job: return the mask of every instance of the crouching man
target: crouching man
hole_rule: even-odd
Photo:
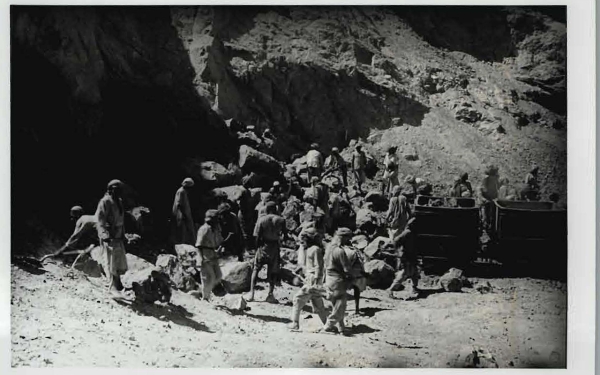
[[[327,317],[324,306],[323,299],[326,295],[323,285],[324,259],[324,251],[320,243],[320,239],[318,231],[314,228],[308,228],[301,233],[299,240],[305,250],[305,254],[303,267],[305,276],[304,284],[298,293],[294,296],[293,301],[292,323],[288,324],[291,330],[299,330],[299,323],[300,313],[305,304],[311,301],[314,313],[318,314],[324,325],[326,323]]]

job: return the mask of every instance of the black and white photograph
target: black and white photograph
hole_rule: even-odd
[[[573,249],[570,210],[578,197],[572,194],[570,138],[575,135],[568,103],[567,45],[569,5],[137,5],[16,5],[10,5],[10,154],[10,367],[15,368],[445,368],[566,369],[574,347],[569,340],[572,288],[587,288],[580,281],[573,284],[572,251],[594,253],[594,247]]]

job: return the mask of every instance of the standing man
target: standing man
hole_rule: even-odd
[[[339,150],[337,147],[333,147],[331,151],[331,155],[326,159],[324,166],[325,170],[324,174],[331,173],[338,173],[341,177],[344,187],[348,186],[347,185],[347,165],[343,157],[339,154]]]
[[[299,330],[299,323],[300,313],[303,307],[308,301],[312,301],[313,312],[318,314],[324,325],[326,323],[327,317],[323,302],[323,297],[327,295],[323,287],[324,263],[324,251],[320,242],[319,234],[315,228],[307,228],[300,233],[299,240],[303,249],[306,249],[303,264],[301,265],[304,271],[304,284],[298,293],[294,296],[293,300],[292,323],[288,326],[292,330]]]
[[[386,218],[388,225],[388,232],[391,240],[393,240],[396,234],[403,231],[411,215],[411,211],[405,196],[401,194],[401,186],[394,186],[392,193],[392,197],[390,200]]]
[[[201,273],[201,279],[203,290],[203,294],[202,299],[210,303],[210,300],[213,288],[221,282],[222,274],[218,261],[217,252],[223,241],[217,218],[218,214],[218,210],[210,209],[205,214],[205,223],[199,228],[195,247],[198,248]]]
[[[184,244],[193,245],[195,242],[195,228],[188,194],[194,185],[193,179],[189,178],[185,178],[176,193],[172,208],[172,240],[173,244]]]
[[[362,145],[357,145],[355,150],[352,156],[352,165],[353,173],[355,178],[359,193],[362,194],[362,184],[366,182],[366,177],[365,170],[367,162],[366,154],[362,149]]]
[[[82,249],[98,243],[98,237],[96,227],[97,221],[94,215],[83,215],[83,208],[80,206],[73,206],[70,211],[70,216],[71,220],[76,222],[74,231],[70,237],[64,245],[54,253],[46,255],[39,260],[42,262],[47,258],[57,256],[69,249],[75,250],[77,248]]]
[[[486,174],[481,183],[480,190],[480,194],[482,198],[483,202],[483,212],[484,226],[489,229],[491,224],[491,220],[493,209],[493,201],[498,198],[499,184],[499,178],[498,169],[495,165],[491,165],[486,168],[485,174]]]
[[[123,298],[120,292],[123,288],[120,276],[124,274],[128,268],[124,243],[124,208],[121,195],[123,184],[120,180],[111,180],[108,185],[106,193],[98,204],[96,212],[98,237],[107,258],[108,273],[110,278],[109,287],[109,292],[113,298]]]
[[[256,224],[254,232],[257,249],[255,257],[251,282],[251,289],[248,301],[254,301],[254,291],[258,275],[263,266],[267,264],[267,276],[269,283],[269,291],[265,302],[274,303],[278,303],[273,294],[275,285],[279,280],[280,254],[280,238],[286,229],[285,220],[280,216],[276,214],[276,205],[273,201],[266,204],[266,215],[259,218]]]
[[[417,264],[417,255],[414,240],[413,226],[416,218],[411,218],[408,222],[404,231],[393,239],[398,252],[399,259],[396,276],[391,285],[387,290],[389,298],[394,298],[393,291],[402,285],[406,280],[410,279],[412,282],[412,288],[411,295],[415,297],[418,296],[418,288],[419,272]]]
[[[309,147],[311,148],[308,152],[306,156],[306,160],[308,169],[308,176],[309,182],[314,177],[320,178],[322,170],[323,164],[323,159],[322,155],[318,150],[318,144],[314,143]]]
[[[224,238],[222,246],[227,253],[237,256],[238,261],[242,262],[245,249],[244,237],[241,224],[237,214],[232,212],[231,207],[228,203],[221,203],[218,208],[219,214],[219,224]]]
[[[334,306],[322,330],[324,332],[335,332],[344,333],[345,326],[344,319],[347,301],[347,295],[346,291],[352,284],[352,265],[355,259],[349,259],[344,247],[350,245],[351,239],[353,235],[352,231],[344,227],[337,230],[334,239],[326,253],[325,258],[325,264],[326,276],[325,285],[330,301]]]
[[[387,155],[386,153],[384,160],[385,171],[383,176],[384,182],[382,189],[384,194],[390,195],[393,189],[393,187],[399,185],[398,176],[398,169],[399,163],[398,158],[396,154],[397,150],[397,146],[393,146],[388,149]]]

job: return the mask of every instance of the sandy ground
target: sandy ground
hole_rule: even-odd
[[[316,333],[320,323],[307,306],[301,318],[301,332],[291,332],[286,328],[292,308],[291,300],[296,288],[286,284],[276,290],[279,305],[262,302],[266,296],[265,287],[257,292],[257,302],[250,303],[250,311],[238,313],[200,301],[190,295],[175,291],[170,305],[123,305],[107,298],[101,279],[87,279],[80,273],[68,278],[66,268],[57,264],[47,264],[44,270],[34,271],[12,265],[12,366],[55,367],[71,366],[150,367],[464,367],[464,358],[474,349],[482,349],[494,357],[499,367],[564,367],[566,362],[566,285],[560,282],[522,278],[486,280],[494,289],[485,295],[469,287],[461,293],[441,293],[432,279],[424,279],[422,298],[407,301],[408,292],[396,292],[396,299],[388,299],[382,290],[367,289],[361,301],[361,315],[354,315],[354,301],[349,301],[346,322],[349,331],[347,336]]]

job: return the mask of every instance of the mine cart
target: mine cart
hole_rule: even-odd
[[[459,262],[468,262],[475,257],[479,248],[480,230],[480,211],[473,198],[457,198],[417,196],[414,209],[416,219],[415,224],[415,230],[418,253],[423,257],[447,258]]]
[[[495,200],[491,226],[491,236],[496,245],[497,257],[504,263],[509,263],[526,260],[535,262],[536,266],[553,265],[563,266],[566,270],[567,240],[567,212],[563,209],[553,209],[553,202],[507,201]]]

